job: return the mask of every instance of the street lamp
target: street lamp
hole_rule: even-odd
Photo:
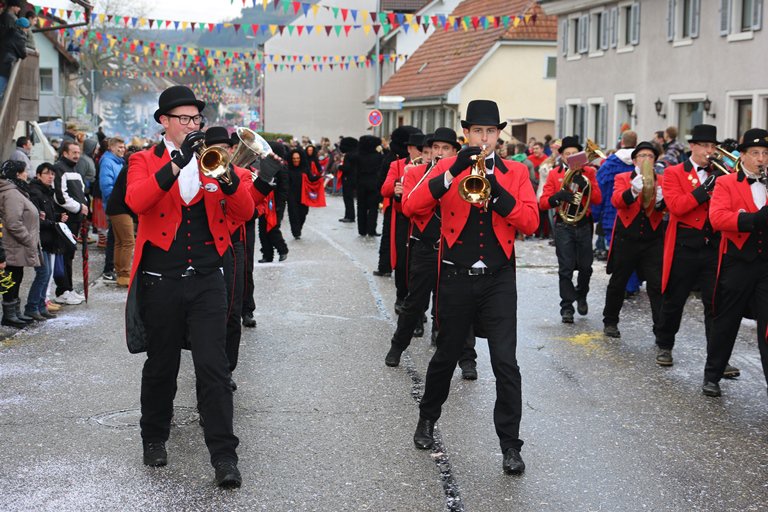
[[[717,118],[715,113],[710,113],[711,108],[712,104],[711,100],[707,97],[705,97],[705,99],[702,104],[705,114],[713,118]]]
[[[654,104],[655,110],[658,116],[662,117],[662,118],[666,119],[666,114],[662,113],[663,103],[659,97]]]

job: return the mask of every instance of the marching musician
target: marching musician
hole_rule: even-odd
[[[467,105],[466,120],[460,121],[469,145],[454,157],[442,159],[429,173],[424,183],[409,195],[410,210],[417,215],[428,215],[439,205],[442,219],[438,301],[438,333],[436,350],[429,364],[414,442],[419,449],[430,449],[434,443],[434,427],[449,392],[452,376],[473,323],[477,320],[486,333],[497,390],[494,420],[503,456],[503,470],[508,473],[521,473],[526,467],[519,453],[523,443],[518,436],[521,413],[521,379],[516,357],[517,300],[514,243],[517,230],[530,235],[538,228],[539,212],[527,169],[523,164],[503,160],[492,152],[504,123],[500,122],[497,103],[487,100],[473,100]],[[461,181],[475,164],[484,147],[488,158],[484,161],[490,198],[482,204],[473,204],[463,199],[459,192]]]
[[[636,271],[647,283],[647,292],[650,302],[654,328],[658,323],[658,317],[661,304],[661,272],[663,252],[663,227],[662,222],[665,208],[660,175],[654,175],[654,185],[647,184],[641,170],[644,162],[649,162],[652,169],[659,152],[651,142],[642,142],[636,146],[631,155],[635,167],[633,171],[616,175],[612,203],[617,208],[606,271],[611,275],[606,291],[605,306],[603,312],[604,334],[610,337],[619,338],[621,333],[618,328],[619,316],[625,297],[625,287],[632,273]],[[653,192],[648,209],[644,207],[641,195],[645,187],[651,187]]]
[[[705,337],[709,345],[711,337],[713,297],[717,268],[720,233],[713,230],[708,216],[710,197],[720,172],[711,167],[709,158],[715,151],[717,144],[717,128],[712,125],[701,124],[694,127],[690,141],[691,157],[683,163],[666,168],[662,187],[664,199],[670,215],[665,237],[661,290],[663,294],[659,320],[655,334],[657,347],[656,363],[661,366],[673,366],[672,352],[686,302],[692,289],[700,290],[704,313]],[[739,376],[739,369],[730,366],[723,375],[730,378]]]
[[[129,160],[126,202],[140,219],[126,312],[126,328],[128,347],[131,352],[147,351],[141,382],[141,433],[144,449],[144,465],[163,466],[167,464],[166,442],[169,435],[181,348],[190,347],[198,385],[199,410],[204,420],[204,436],[215,471],[215,483],[222,487],[240,487],[242,479],[236,463],[238,440],[233,431],[233,401],[226,347],[227,301],[222,259],[231,245],[227,221],[245,222],[253,215],[254,205],[249,191],[250,183],[242,183],[237,173],[230,172],[215,180],[200,173],[195,152],[206,136],[198,130],[203,120],[201,112],[205,105],[186,86],[173,86],[162,92],[154,118],[165,130],[163,141],[155,147],[133,154]]]
[[[591,205],[599,205],[602,200],[601,192],[596,179],[596,171],[593,167],[584,165],[580,173],[575,174],[572,181],[564,186],[563,182],[566,173],[569,169],[567,162],[568,158],[582,151],[582,147],[575,136],[563,137],[559,151],[561,158],[559,165],[549,172],[538,206],[543,210],[554,208],[559,209],[564,205],[574,204],[575,192],[571,187],[582,193],[578,207],[586,210],[582,218],[576,221],[565,220],[559,215],[554,216],[555,222],[554,237],[559,270],[560,315],[563,323],[574,323],[574,302],[576,302],[578,313],[583,316],[588,313],[587,297],[592,273],[593,253],[592,248],[593,222],[591,214]],[[578,271],[577,283],[574,288],[573,279],[573,271]],[[588,185],[592,195],[588,198],[585,192]]]
[[[390,240],[390,263],[394,273],[396,290],[395,313],[399,315],[408,292],[407,265],[407,248],[410,222],[402,210],[403,183],[406,167],[410,164],[420,164],[425,139],[424,134],[419,131],[410,133],[406,146],[408,154],[407,158],[397,160],[391,164],[385,181],[381,188],[382,197],[391,201],[392,209],[390,220],[391,224],[389,232]]]
[[[738,148],[741,154],[738,172],[717,178],[711,201],[709,216],[713,229],[720,231],[722,237],[719,248],[720,262],[715,294],[715,309],[711,333],[707,346],[707,359],[704,371],[703,394],[714,397],[722,395],[719,384],[731,355],[742,317],[749,310],[757,321],[757,341],[765,377],[768,383],[768,274],[768,206],[766,202],[768,155],[768,130],[753,128],[745,132],[742,142]]]
[[[417,186],[428,186],[425,179],[429,171],[436,162],[432,162],[410,167],[406,171],[403,183],[403,213],[411,220],[411,232],[408,250],[409,254],[408,271],[408,293],[404,301],[398,318],[396,330],[392,338],[390,349],[385,358],[385,365],[393,367],[398,367],[402,352],[406,350],[416,330],[422,322],[422,317],[428,306],[437,281],[438,267],[438,250],[440,238],[440,215],[438,209],[433,210],[427,215],[418,215],[411,211],[408,198]],[[455,157],[461,147],[457,141],[456,132],[449,128],[438,128],[428,142],[432,156],[438,159]],[[472,343],[466,347],[459,361],[463,377],[469,380],[477,379],[476,362],[476,353],[474,349],[474,333],[472,333]]]

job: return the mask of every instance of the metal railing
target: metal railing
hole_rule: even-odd
[[[14,63],[0,109],[0,161],[7,159],[13,151],[13,135],[18,121],[37,121],[39,116],[39,53],[28,49],[27,58],[19,60]]]

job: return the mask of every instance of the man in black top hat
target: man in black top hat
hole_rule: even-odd
[[[673,366],[672,352],[686,302],[692,289],[700,290],[704,313],[705,336],[708,344],[711,338],[713,307],[713,296],[718,264],[718,249],[720,242],[720,233],[713,230],[708,215],[711,194],[714,189],[716,180],[722,173],[710,165],[710,158],[718,144],[716,126],[703,124],[694,126],[690,142],[691,157],[685,162],[668,167],[664,172],[663,195],[670,215],[665,237],[661,290],[663,295],[656,335],[657,352],[656,363],[661,366]],[[730,378],[737,377],[740,372],[736,367],[727,367],[724,376]]]
[[[347,154],[356,150],[358,146],[358,140],[352,137],[343,137],[340,141],[338,147],[338,152],[334,156],[338,159],[337,168],[341,175],[341,179],[342,195],[345,207],[345,215],[338,221],[347,223],[351,223],[355,222],[355,208],[354,204],[355,198],[355,182],[353,173],[344,171],[344,161]],[[361,235],[366,235],[364,231]],[[374,224],[374,232],[375,230],[375,222]]]
[[[514,243],[517,232],[532,234],[538,226],[539,212],[527,169],[523,164],[502,159],[492,151],[505,123],[500,122],[498,108],[494,101],[476,100],[469,103],[462,125],[469,144],[454,157],[442,159],[428,174],[421,186],[416,187],[408,198],[409,209],[416,215],[427,215],[439,205],[441,217],[441,257],[438,287],[438,327],[437,348],[429,364],[414,442],[417,448],[428,449],[434,446],[433,430],[449,392],[454,371],[465,346],[468,334],[476,322],[487,337],[496,386],[494,421],[503,454],[503,470],[508,473],[521,473],[526,467],[519,453],[523,443],[518,434],[522,410],[521,379],[516,357],[517,298]],[[459,190],[481,153],[485,159],[488,197],[473,204],[463,199]]]
[[[703,393],[708,396],[721,396],[719,382],[730,358],[743,316],[748,312],[757,320],[757,341],[765,378],[768,383],[768,288],[768,175],[768,130],[754,128],[746,131],[738,148],[740,152],[740,169],[736,172],[717,178],[709,210],[709,218],[713,229],[721,232],[722,241],[720,245],[720,269],[716,287],[714,315],[711,333],[707,346],[707,359],[704,371]]]
[[[425,179],[429,171],[440,159],[455,157],[461,147],[458,143],[455,131],[449,128],[439,128],[430,137],[432,161],[416,166],[408,167],[404,176],[402,194],[403,212],[411,221],[408,257],[408,293],[404,301],[398,318],[396,330],[392,338],[390,349],[385,358],[385,365],[393,367],[398,366],[403,351],[407,349],[416,330],[421,326],[423,335],[422,317],[429,304],[430,298],[435,289],[439,262],[438,255],[440,236],[440,214],[437,208],[427,215],[415,215],[408,208],[408,198],[417,186],[428,186]],[[472,380],[477,379],[476,362],[476,353],[474,349],[474,333],[471,333],[472,343],[467,346],[459,362],[465,379]],[[437,321],[433,318],[433,329]]]
[[[205,137],[199,130],[204,105],[187,86],[174,86],[162,92],[154,118],[166,131],[160,145],[131,155],[128,166],[126,203],[140,218],[126,311],[126,330],[128,347],[131,352],[147,351],[141,382],[141,433],[144,446],[144,463],[149,466],[167,465],[166,441],[169,437],[181,348],[191,349],[198,386],[198,404],[204,423],[204,434],[217,484],[222,487],[239,487],[242,480],[237,465],[238,440],[233,431],[233,403],[226,343],[227,301],[222,259],[231,245],[228,223],[245,221],[252,217],[254,206],[249,183],[243,183],[237,173],[231,171],[216,179],[204,175],[199,169],[196,152]]]
[[[659,155],[657,148],[649,142],[642,142],[636,146],[631,155],[636,170],[616,175],[612,202],[617,209],[606,272],[611,275],[606,291],[605,306],[603,312],[604,334],[618,339],[621,335],[618,328],[619,316],[624,301],[626,285],[632,273],[636,271],[642,280],[647,281],[646,289],[650,301],[654,333],[658,324],[659,311],[661,304],[661,270],[663,254],[663,238],[664,228],[662,223],[665,207],[659,178],[654,175],[654,193],[648,205],[644,205],[641,195],[645,184],[641,169],[644,165],[653,167]]]
[[[602,200],[601,191],[596,178],[596,171],[593,167],[584,165],[579,173],[574,175],[569,187],[563,187],[564,175],[569,171],[568,158],[584,150],[575,136],[563,137],[559,152],[561,156],[560,164],[549,172],[539,203],[541,210],[556,209],[565,204],[570,205],[570,211],[574,211],[577,206],[573,205],[575,193],[582,192],[582,199],[580,205],[586,212],[578,222],[566,222],[558,215],[554,216],[555,223],[554,236],[559,269],[560,316],[563,323],[574,323],[574,301],[580,315],[585,315],[589,312],[587,299],[592,272],[593,254],[592,247],[593,221],[591,213],[591,205],[599,205]],[[573,284],[573,271],[578,271],[577,284]],[[589,203],[585,194],[587,187],[591,189]]]

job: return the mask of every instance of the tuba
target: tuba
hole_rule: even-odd
[[[603,150],[591,139],[587,138],[586,143],[586,152],[588,161],[591,162],[599,158],[604,160],[607,158]]]
[[[559,205],[557,211],[560,218],[567,224],[573,225],[581,221],[586,214],[591,198],[592,188],[589,179],[583,176],[583,165],[589,161],[589,143],[592,142],[588,140],[587,145],[588,152],[577,153],[568,158],[568,163],[569,168],[566,172],[563,179],[561,190],[567,190],[573,192],[573,199],[569,202],[565,202]],[[576,176],[581,176],[585,184],[574,183]]]
[[[489,153],[484,145],[481,152],[477,157],[474,164],[472,165],[470,174],[461,179],[458,186],[458,192],[460,197],[464,200],[472,204],[486,205],[490,197],[491,189],[490,183],[485,176],[485,159]]]
[[[275,156],[268,142],[256,132],[245,127],[237,127],[236,132],[239,141],[238,146],[232,156],[232,164],[239,167],[248,168],[258,159],[262,159]],[[251,176],[254,181],[258,176],[256,171],[251,171]]]

